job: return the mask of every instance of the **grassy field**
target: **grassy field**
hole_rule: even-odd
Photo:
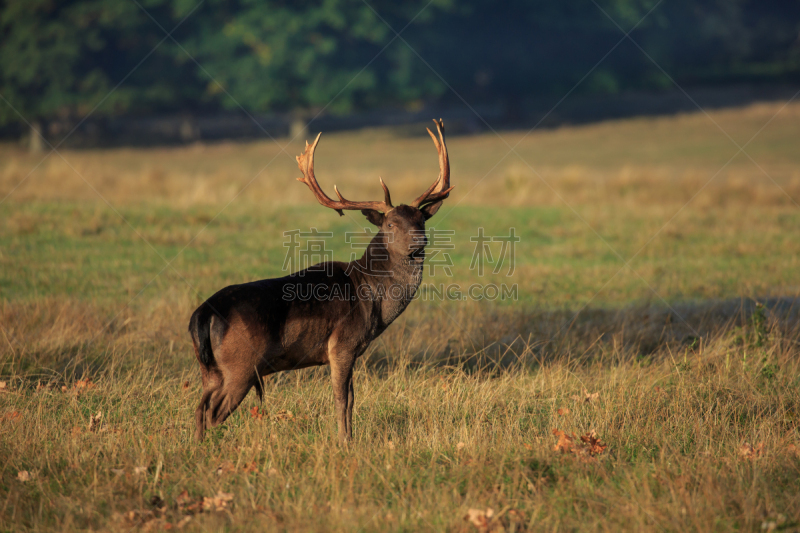
[[[287,252],[285,231],[331,231],[325,242],[333,258],[345,260],[358,251],[347,242],[348,232],[362,232],[367,223],[353,212],[342,218],[316,204],[307,189],[294,181],[300,142],[197,145],[182,148],[65,151],[41,161],[8,144],[0,148],[0,252],[0,530],[109,530],[554,531],[666,530],[671,531],[797,531],[800,527],[800,299],[800,208],[800,105],[762,104],[711,113],[635,119],[531,133],[511,131],[448,139],[455,192],[429,225],[449,236],[423,282],[428,289],[366,353],[356,370],[355,445],[345,450],[337,445],[327,368],[298,371],[267,378],[264,404],[251,395],[231,418],[199,445],[192,440],[193,412],[199,397],[199,374],[185,325],[199,302],[227,284],[283,274]],[[437,176],[435,152],[429,138],[402,129],[324,135],[317,153],[317,173],[323,187],[357,199],[380,198],[379,175],[386,180],[396,201],[410,201]],[[483,276],[472,265],[479,227],[489,236],[519,236],[515,251],[494,273],[503,245],[493,241]],[[461,298],[472,284],[516,287],[512,298]],[[461,288],[455,297],[435,297],[439,286]]]

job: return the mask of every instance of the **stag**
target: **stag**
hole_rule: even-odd
[[[206,429],[223,423],[243,400],[252,387],[263,400],[263,377],[276,372],[330,364],[339,442],[352,440],[352,414],[354,401],[353,372],[355,361],[368,347],[407,307],[421,283],[426,244],[425,221],[436,213],[450,193],[450,170],[442,119],[435,121],[438,137],[428,130],[438,152],[439,175],[432,185],[409,205],[393,206],[388,188],[381,178],[384,201],[349,201],[333,186],[339,200],[333,200],[322,191],[314,174],[314,156],[321,134],[296,158],[303,177],[296,179],[306,184],[320,204],[343,214],[343,210],[358,210],[379,229],[360,259],[350,262],[325,262],[281,278],[261,280],[223,288],[198,307],[192,315],[189,326],[196,357],[201,367],[203,391],[195,416],[197,440],[202,440]]]

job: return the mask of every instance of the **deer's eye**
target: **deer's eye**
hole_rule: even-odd
[[[390,228],[391,228],[395,226],[391,223],[389,223],[388,226]]]

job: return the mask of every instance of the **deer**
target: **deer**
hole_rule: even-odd
[[[302,177],[296,179],[309,188],[319,203],[343,216],[345,210],[359,210],[378,230],[359,259],[349,262],[326,261],[283,277],[256,281],[225,287],[203,302],[190,317],[189,331],[202,377],[202,396],[195,413],[196,439],[201,442],[207,429],[223,423],[236,409],[253,387],[263,403],[263,378],[273,373],[329,364],[339,443],[350,443],[353,437],[352,418],[354,402],[353,374],[355,362],[367,349],[406,309],[421,284],[426,247],[425,222],[436,214],[454,187],[450,187],[450,167],[443,120],[435,120],[437,135],[427,128],[438,153],[439,175],[432,185],[408,205],[393,206],[390,192],[383,179],[379,178],[384,194],[384,201],[349,201],[334,187],[338,200],[332,200],[321,188],[314,173],[314,155],[322,133],[296,158]]]

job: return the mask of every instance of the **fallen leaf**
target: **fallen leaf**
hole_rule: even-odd
[[[257,420],[262,420],[264,416],[260,411],[258,406],[255,406],[250,409],[251,417]]]
[[[739,447],[739,452],[740,458],[745,459],[755,459],[761,457],[764,452],[764,444],[760,443],[753,447],[749,442],[745,442]]]
[[[524,447],[528,450],[533,451],[535,447],[527,443],[523,443],[523,447]]]
[[[458,442],[456,446],[456,449],[459,451],[463,449],[466,445],[464,442]]]
[[[559,451],[562,453],[568,453],[572,452],[572,448],[574,439],[575,438],[574,434],[570,435],[564,432],[557,429],[553,429],[552,432],[558,439],[557,444],[553,447],[554,451]]]
[[[268,475],[270,476],[274,476],[278,474],[278,470],[274,468],[269,468],[267,472]]]
[[[136,466],[138,467],[134,467],[133,471],[135,475],[142,475],[146,473],[148,469],[148,467],[144,466]]]
[[[90,419],[88,427],[88,430],[93,432],[98,430],[102,420],[103,416],[102,411],[98,411],[97,415],[90,415]]]
[[[788,454],[800,457],[800,447],[794,444],[790,444],[786,446],[785,450]]]
[[[114,474],[114,475],[118,477],[126,473],[124,469],[118,469],[112,468],[108,470]]]
[[[0,381],[0,393],[3,393],[8,392],[9,388],[8,390],[7,382],[5,381]]]
[[[116,516],[123,521],[129,527],[139,527],[143,531],[150,531],[154,528],[162,529],[158,527],[162,525],[162,519],[158,519],[155,515],[153,511],[147,510],[142,511],[138,510],[129,511]]]
[[[4,421],[8,421],[13,422],[18,420],[22,417],[21,416],[20,412],[16,410],[10,412],[3,415],[2,420]]]
[[[518,510],[513,508],[508,510],[506,514],[513,520],[515,521],[524,522],[525,520],[524,515]]]
[[[166,502],[158,495],[153,495],[150,500],[150,505],[160,510],[166,507]]]
[[[579,403],[590,403],[595,400],[599,399],[599,392],[592,393],[588,393],[588,392],[585,388],[582,394],[572,396],[572,399]]]
[[[188,490],[184,489],[176,498],[176,505],[180,508],[185,506],[191,499],[189,495]]]
[[[575,435],[564,432],[554,428],[552,432],[559,439],[553,450],[565,454],[569,453],[585,461],[594,461],[596,455],[600,454],[607,448],[607,444],[600,441],[594,429],[580,437],[580,442],[575,442]]]
[[[600,454],[607,448],[607,444],[602,443],[597,437],[595,430],[592,430],[588,433],[580,437],[581,441],[587,446],[587,452],[590,456],[594,456]]]
[[[251,462],[244,465],[243,470],[246,473],[253,473],[258,471],[258,465],[256,461]]]
[[[81,379],[77,381],[76,382],[73,387],[73,389],[91,389],[95,387],[95,385],[92,381],[92,380],[88,378],[86,379]]]
[[[395,445],[392,440],[387,442],[387,446],[390,450],[394,450],[395,449]]]
[[[233,500],[233,494],[220,491],[215,496],[209,497],[204,497],[203,500],[202,507],[204,511],[224,511]]]
[[[569,414],[571,410],[565,407],[564,408],[560,408],[557,410],[557,414],[561,416],[565,416]]]
[[[189,495],[188,490],[183,490],[176,498],[176,505],[179,511],[185,514],[193,514],[202,512],[203,500],[193,498]]]
[[[190,383],[187,379],[182,385],[182,389],[185,389],[183,390],[189,389]]]
[[[493,509],[489,508],[485,510],[479,509],[471,509],[467,510],[467,514],[464,518],[465,521],[469,521],[481,531],[489,531],[492,518],[494,515]]]
[[[216,475],[220,476],[225,474],[230,473],[235,471],[235,466],[230,460],[225,460],[218,466],[214,472]]]
[[[17,479],[21,482],[25,483],[31,481],[34,476],[28,471],[24,470],[18,472]]]
[[[285,420],[290,421],[294,419],[294,416],[292,412],[288,410],[281,410],[271,417],[275,420]]]

